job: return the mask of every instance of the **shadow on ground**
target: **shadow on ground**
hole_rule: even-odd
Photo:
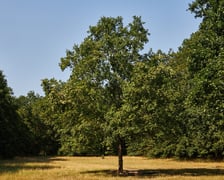
[[[182,169],[149,169],[131,170],[124,170],[124,173],[120,176],[137,176],[146,177],[165,176],[220,176],[224,175],[224,169],[216,169],[198,168],[186,168]],[[118,174],[116,170],[98,170],[94,171],[86,171],[81,173],[87,174],[91,174],[109,176],[118,176]]]
[[[46,170],[50,169],[59,168],[56,166],[52,166],[44,164],[47,163],[54,161],[64,161],[64,159],[48,157],[27,157],[23,158],[19,157],[12,160],[0,160],[0,174],[5,173],[13,173],[17,172],[21,170]]]

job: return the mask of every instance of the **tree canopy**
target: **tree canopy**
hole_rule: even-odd
[[[80,128],[80,124],[84,125],[86,129],[89,125],[96,134],[92,135],[100,144],[111,143],[118,143],[120,156],[122,159],[121,150],[125,143],[125,135],[124,131],[130,127],[125,124],[125,119],[117,119],[113,114],[117,112],[122,107],[123,101],[123,85],[131,80],[133,68],[137,62],[142,60],[142,56],[139,52],[144,48],[144,44],[147,43],[149,33],[144,27],[140,17],[133,16],[133,21],[126,26],[124,26],[121,17],[113,18],[102,17],[99,21],[96,26],[90,26],[88,33],[89,34],[80,45],[75,45],[72,51],[67,51],[66,57],[61,59],[61,63],[60,65],[63,71],[67,67],[71,67],[72,73],[66,87],[70,90],[66,92],[70,94],[66,95],[67,101],[78,100],[71,103],[76,107],[81,105],[80,109],[77,113],[77,115],[73,121],[79,122],[78,128]],[[80,136],[84,136],[82,132],[87,132],[87,137],[85,137],[85,142],[91,134],[85,130],[80,132]],[[122,172],[123,167],[120,167],[120,171]]]

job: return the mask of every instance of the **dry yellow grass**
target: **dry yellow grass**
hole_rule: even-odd
[[[33,157],[31,158],[17,158],[14,160],[0,161],[0,180],[7,180],[56,180],[101,180],[105,179],[112,180],[130,180],[139,179],[172,180],[209,180],[211,179],[220,180],[224,179],[224,162],[213,162],[191,161],[176,161],[172,159],[149,159],[142,157],[124,157],[124,168],[129,174],[125,177],[120,177],[116,176],[117,162],[117,157],[106,157],[103,159],[100,157]]]

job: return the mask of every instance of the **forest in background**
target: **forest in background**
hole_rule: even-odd
[[[171,51],[167,53],[160,51],[154,52],[143,48],[148,41],[149,31],[144,28],[144,23],[140,17],[134,16],[132,22],[124,26],[122,17],[102,17],[95,26],[89,26],[88,35],[81,44],[75,44],[72,49],[66,51],[66,56],[61,58],[60,65],[62,70],[69,68],[71,73],[69,79],[65,82],[54,79],[42,79],[42,85],[45,95],[41,96],[32,91],[28,92],[26,96],[14,97],[12,89],[7,85],[7,81],[2,71],[0,71],[0,158],[8,158],[16,156],[51,155],[108,155],[121,153],[131,155],[141,155],[155,157],[202,158],[223,159],[224,155],[224,14],[224,0],[196,0],[189,5],[190,12],[195,14],[195,18],[203,18],[198,30],[194,32],[189,39],[185,39],[177,52]]]

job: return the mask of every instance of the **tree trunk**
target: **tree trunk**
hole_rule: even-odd
[[[123,152],[122,145],[122,140],[119,140],[118,149],[118,174],[121,175],[123,174],[123,153],[122,150]]]

